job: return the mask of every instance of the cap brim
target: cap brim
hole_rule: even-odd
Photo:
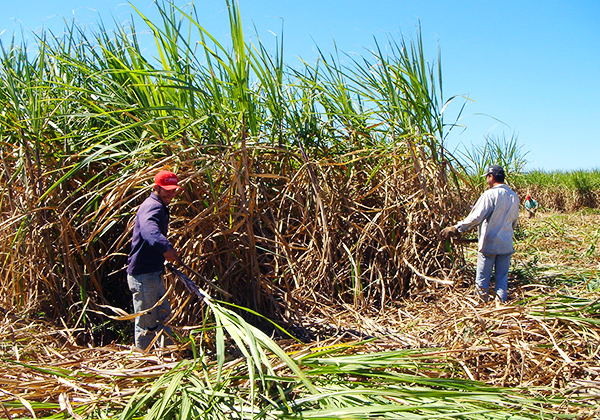
[[[162,187],[161,188],[169,191],[177,189],[181,189],[183,188],[177,185],[168,185],[162,186],[164,185],[155,184],[160,187]]]

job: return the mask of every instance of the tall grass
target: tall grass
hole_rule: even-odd
[[[529,170],[527,156],[529,152],[524,149],[524,145],[519,142],[517,137],[514,133],[509,139],[505,135],[497,136],[487,136],[483,145],[465,149],[456,153],[456,165],[464,171],[467,177],[462,179],[477,189],[486,188],[480,177],[490,165],[499,164],[505,168],[508,183],[521,195],[523,201],[527,194],[532,195],[544,208],[561,211],[571,211],[583,208],[596,208],[599,202],[600,178],[598,169],[584,170],[561,171]]]
[[[464,166],[466,172],[472,179],[475,184],[481,184],[481,175],[485,173],[490,165],[499,165],[504,168],[507,178],[511,179],[524,173],[528,164],[527,157],[528,151],[523,150],[523,145],[519,143],[517,135],[513,133],[509,138],[504,134],[499,136],[493,135],[486,135],[484,144],[479,146],[472,146],[471,149],[466,149],[458,153],[460,161]]]
[[[600,170],[551,171],[535,170],[524,172],[515,181],[517,188],[527,194],[531,194],[540,203],[543,208],[560,211],[571,211],[583,208],[597,208],[600,202]]]
[[[1,44],[0,96],[3,106],[0,140],[2,153],[0,218],[2,268],[0,286],[6,306],[23,308],[40,306],[50,314],[75,318],[83,302],[128,305],[123,291],[125,258],[135,208],[147,193],[153,173],[167,167],[179,173],[186,190],[173,208],[173,241],[193,267],[237,294],[234,301],[270,316],[293,318],[304,296],[384,306],[389,296],[407,294],[427,277],[442,275],[450,260],[437,241],[437,233],[453,210],[445,199],[451,188],[446,182],[441,66],[427,64],[420,33],[414,41],[389,39],[364,58],[344,63],[337,51],[295,70],[284,66],[281,36],[273,56],[262,42],[246,43],[236,2],[227,1],[231,39],[217,40],[203,28],[194,7],[183,10],[168,2],[157,3],[161,21],[154,22],[139,14],[155,40],[155,58],[143,55],[134,23],[111,30],[101,24],[97,31],[85,31],[72,21],[60,37],[47,32],[38,36],[36,54],[29,57],[27,45]]]

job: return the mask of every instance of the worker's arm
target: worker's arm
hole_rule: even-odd
[[[142,237],[148,244],[159,252],[170,262],[179,262],[179,258],[172,245],[165,235],[161,232],[167,231],[167,221],[164,212],[158,207],[150,207],[152,208],[143,209],[141,214],[137,214],[139,218],[140,234]]]
[[[494,201],[490,189],[480,196],[478,200],[467,217],[455,225],[457,232],[461,233],[466,231],[481,224],[486,218],[490,216],[494,209]]]

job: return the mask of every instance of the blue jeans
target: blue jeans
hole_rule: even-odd
[[[476,279],[476,285],[480,294],[487,302],[490,286],[490,282],[493,268],[495,268],[495,294],[499,297],[502,302],[506,301],[508,297],[507,289],[509,268],[512,254],[502,254],[492,255],[479,252],[477,260]]]
[[[144,311],[154,306],[166,293],[165,287],[161,277],[163,272],[154,272],[137,275],[128,275],[127,279],[129,287],[133,295],[133,307],[135,313]],[[134,340],[135,346],[146,351],[155,336],[161,331],[171,336],[171,329],[165,326],[164,322],[171,313],[170,305],[166,297],[162,304],[145,314],[135,318],[134,333]]]

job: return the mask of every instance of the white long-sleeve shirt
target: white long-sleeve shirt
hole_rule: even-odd
[[[485,191],[479,198],[468,216],[463,220],[455,225],[458,232],[464,232],[478,225],[478,249],[480,253],[493,255],[514,253],[513,234],[518,221],[519,203],[519,199],[516,193],[511,190],[506,184],[499,184]]]

